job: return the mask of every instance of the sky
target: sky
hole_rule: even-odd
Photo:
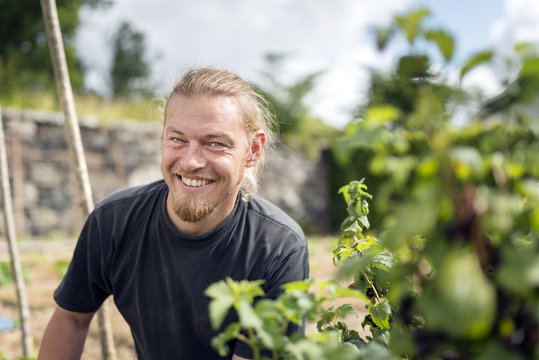
[[[110,40],[121,21],[126,20],[145,35],[148,60],[151,65],[153,82],[162,94],[166,94],[182,71],[192,66],[209,65],[230,69],[248,81],[262,85],[268,80],[263,75],[266,53],[287,54],[279,72],[279,80],[286,84],[291,84],[304,75],[323,70],[315,88],[306,100],[313,114],[337,128],[343,128],[351,119],[351,112],[365,97],[369,68],[387,68],[395,57],[391,54],[382,54],[376,51],[370,29],[374,26],[388,25],[393,15],[422,6],[428,7],[432,14],[428,22],[434,27],[440,27],[452,34],[456,40],[455,60],[444,70],[454,74],[458,73],[458,66],[474,52],[489,48],[506,48],[516,41],[539,41],[539,0],[270,0],[114,0],[111,7],[97,10],[83,9],[81,15],[82,23],[76,39],[76,47],[87,69],[86,85],[99,91],[105,91],[110,58]],[[464,85],[481,87],[486,93],[494,95],[499,89],[499,83],[491,70],[479,68],[468,76]]]

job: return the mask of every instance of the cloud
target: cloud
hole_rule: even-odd
[[[142,0],[116,0],[111,8],[102,10],[84,10],[81,15],[82,23],[77,39],[77,48],[88,68],[87,85],[102,91],[107,88],[107,72],[110,61],[110,38],[121,21],[126,20],[146,35],[146,43],[155,79],[164,89],[168,89],[180,70],[193,65],[209,64],[230,69],[250,81],[261,81],[261,72],[264,65],[264,55],[270,51],[290,54],[284,72],[287,81],[291,81],[310,72],[321,70],[326,70],[316,90],[310,98],[314,114],[338,126],[344,125],[350,118],[349,113],[344,110],[359,102],[362,92],[362,86],[366,81],[366,66],[379,65],[381,60],[372,50],[373,42],[368,30],[371,25],[387,23],[394,12],[404,10],[413,0],[387,0],[382,2],[339,0],[315,0],[309,1],[287,0],[260,1],[254,0],[206,0],[202,1]]]
[[[504,5],[505,9],[504,13],[504,17],[494,22],[492,28],[491,35],[494,44],[498,44],[498,46],[507,48],[517,42],[539,42],[539,2],[535,0],[505,0]]]

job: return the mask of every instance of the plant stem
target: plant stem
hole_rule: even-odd
[[[377,303],[381,303],[381,301],[377,291],[376,288],[373,283],[365,273],[363,274],[365,278],[372,288],[374,292],[377,302]]]
[[[254,332],[253,334],[252,329],[248,329],[249,333],[249,338],[244,335],[240,333],[236,335],[235,336],[236,339],[248,345],[253,351],[254,356],[253,360],[258,360],[260,356],[259,351],[255,344],[254,340],[250,340],[254,337]]]
[[[254,339],[256,338],[256,336],[252,328],[248,328],[249,338],[249,343],[248,343],[251,347],[253,351],[253,360],[259,360],[260,358],[260,351]]]

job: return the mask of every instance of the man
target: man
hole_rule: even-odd
[[[282,283],[308,278],[307,244],[300,227],[273,204],[255,196],[256,178],[270,134],[267,113],[261,99],[245,81],[230,72],[212,68],[199,68],[187,72],[174,88],[166,104],[161,146],[163,180],[147,185],[120,191],[100,202],[89,217],[81,233],[68,272],[53,296],[58,306],[46,329],[38,359],[80,359],[90,320],[108,295],[113,295],[115,304],[131,328],[138,357],[142,359],[222,359],[209,345],[215,332],[211,329],[208,312],[209,299],[203,293],[210,284],[228,277],[237,280],[265,279],[264,289],[269,298],[278,297]],[[243,342],[235,342],[233,360],[246,359],[253,355]],[[230,313],[227,322],[234,321],[234,315]]]

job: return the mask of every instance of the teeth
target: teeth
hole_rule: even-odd
[[[207,184],[211,181],[209,180],[200,180],[202,179],[197,180],[188,178],[182,177],[182,182],[188,186],[195,187],[199,187]]]

